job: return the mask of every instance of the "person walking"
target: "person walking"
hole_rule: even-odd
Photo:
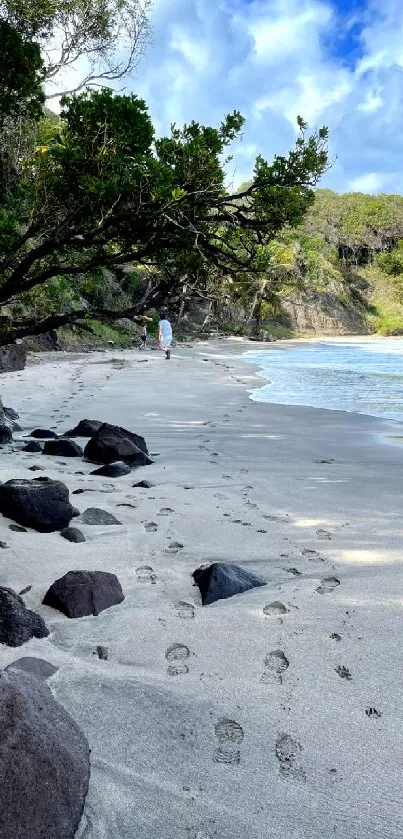
[[[172,329],[170,321],[167,319],[166,315],[161,315],[158,327],[159,329],[159,343],[160,349],[164,351],[166,356],[166,359],[169,360],[171,355],[170,351],[170,347],[172,342]]]

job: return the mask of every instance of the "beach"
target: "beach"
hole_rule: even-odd
[[[225,340],[174,349],[169,363],[160,352],[112,351],[85,355],[58,353],[31,356],[26,370],[1,377],[1,400],[19,412],[22,431],[14,435],[14,446],[2,449],[0,480],[36,477],[29,467],[38,465],[41,474],[64,481],[79,512],[95,506],[112,513],[122,524],[114,526],[78,524],[87,542],[73,545],[56,533],[10,532],[8,519],[0,518],[0,537],[10,548],[0,551],[1,584],[23,594],[26,605],[42,616],[51,634],[16,649],[0,645],[0,668],[23,656],[40,656],[59,668],[47,684],[86,734],[92,752],[90,789],[77,839],[372,839],[400,839],[403,829],[400,795],[403,754],[401,647],[403,624],[402,492],[403,454],[401,424],[357,414],[251,401],[249,392],[262,385],[255,368],[241,357],[251,344]],[[60,434],[85,417],[117,424],[144,436],[154,463],[115,480],[90,474],[94,463],[22,452],[19,442],[36,427],[52,428]],[[48,587],[67,571],[80,569],[110,571],[118,576],[125,600],[95,617],[69,619],[41,602]],[[262,577],[268,584],[203,608],[191,575],[201,564],[232,562]],[[153,484],[149,489],[132,486],[143,479]],[[97,647],[107,648],[107,659],[98,658]]]

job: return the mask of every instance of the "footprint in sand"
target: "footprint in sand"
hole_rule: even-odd
[[[282,677],[288,668],[289,666],[289,661],[282,650],[274,650],[267,654],[264,660],[264,670],[260,681],[265,684],[276,682],[282,684]]]
[[[215,735],[218,741],[219,745],[214,753],[214,762],[230,765],[236,765],[240,763],[241,757],[239,747],[244,738],[244,732],[241,726],[234,720],[223,718],[215,725]]]
[[[147,565],[143,565],[138,567],[135,572],[138,581],[147,583],[156,584],[157,575],[152,567]]]
[[[275,753],[280,765],[280,775],[288,778],[293,777],[301,780],[305,780],[305,774],[299,764],[299,757],[302,751],[300,743],[288,734],[284,733],[278,736],[275,745]]]
[[[267,617],[282,622],[282,618],[287,612],[285,605],[278,601],[275,601],[268,604],[263,607],[263,614]]]
[[[320,540],[325,540],[329,541],[332,537],[331,533],[323,529],[316,529],[316,534]]]
[[[183,544],[179,542],[171,542],[165,550],[166,553],[177,554],[180,550],[184,548]]]
[[[324,562],[325,560],[318,552],[312,549],[306,548],[304,548],[301,553],[302,555],[310,561],[317,561]]]
[[[350,681],[353,679],[352,675],[348,668],[344,666],[339,665],[336,669],[335,667],[335,671],[340,677],[341,678]]]
[[[188,667],[184,662],[190,657],[190,651],[187,646],[179,643],[174,643],[169,646],[165,652],[165,657],[169,664],[167,671],[168,675],[172,676],[185,675],[190,671]]]
[[[195,607],[191,604],[184,601],[180,601],[176,603],[175,602],[174,607],[177,613],[177,617],[181,619],[195,619]]]
[[[149,522],[145,524],[145,528],[146,532],[156,532],[158,529],[158,525],[154,522]]]
[[[341,584],[337,577],[327,577],[322,580],[318,588],[316,588],[316,592],[320,594],[325,594],[330,592]]]
[[[174,510],[168,507],[164,508],[161,508],[158,514],[158,516],[167,516],[174,512]]]

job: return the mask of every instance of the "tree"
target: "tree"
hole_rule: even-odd
[[[313,188],[327,166],[327,132],[325,128],[307,138],[305,124],[300,120],[300,135],[288,157],[277,156],[271,165],[258,156],[252,183],[241,193],[229,193],[225,186],[224,153],[241,130],[244,120],[237,111],[225,118],[218,129],[192,122],[181,130],[174,126],[169,137],[155,141],[153,128],[144,101],[134,96],[113,95],[109,90],[87,92],[63,99],[60,126],[49,143],[37,148],[13,197],[14,205],[0,216],[0,305],[9,304],[33,289],[66,280],[79,291],[87,276],[100,269],[118,270],[127,264],[155,270],[150,282],[129,313],[140,316],[148,307],[162,304],[178,292],[183,278],[169,269],[176,263],[188,264],[191,255],[201,286],[212,266],[221,278],[261,272],[260,249],[269,243],[285,224],[297,225],[314,199]],[[87,317],[89,307],[54,313],[51,320],[10,323],[3,328],[2,341]],[[99,312],[100,317],[118,317],[129,312]]]
[[[44,68],[39,45],[30,40],[28,40],[6,21],[0,19],[0,40],[2,51],[2,59],[0,65],[0,129],[4,126],[5,120],[10,119],[14,120],[22,116],[29,119],[36,120],[40,117],[44,101],[44,95],[42,87],[44,76]]]
[[[80,60],[81,76],[68,92],[76,92],[86,87],[120,79],[133,72],[149,35],[148,14],[151,0],[0,0],[0,18],[7,22],[27,39],[37,41],[40,45],[44,62],[44,77],[47,82],[47,99],[60,96],[61,75],[63,70],[76,68]],[[57,85],[57,91],[49,89],[52,84]]]

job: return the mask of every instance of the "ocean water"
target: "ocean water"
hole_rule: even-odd
[[[307,406],[360,413],[403,421],[403,338],[346,338],[322,340],[314,343],[272,347],[268,350],[250,351],[244,356],[245,360],[258,364],[260,376],[267,380],[266,384],[251,393],[251,398],[256,401]]]

